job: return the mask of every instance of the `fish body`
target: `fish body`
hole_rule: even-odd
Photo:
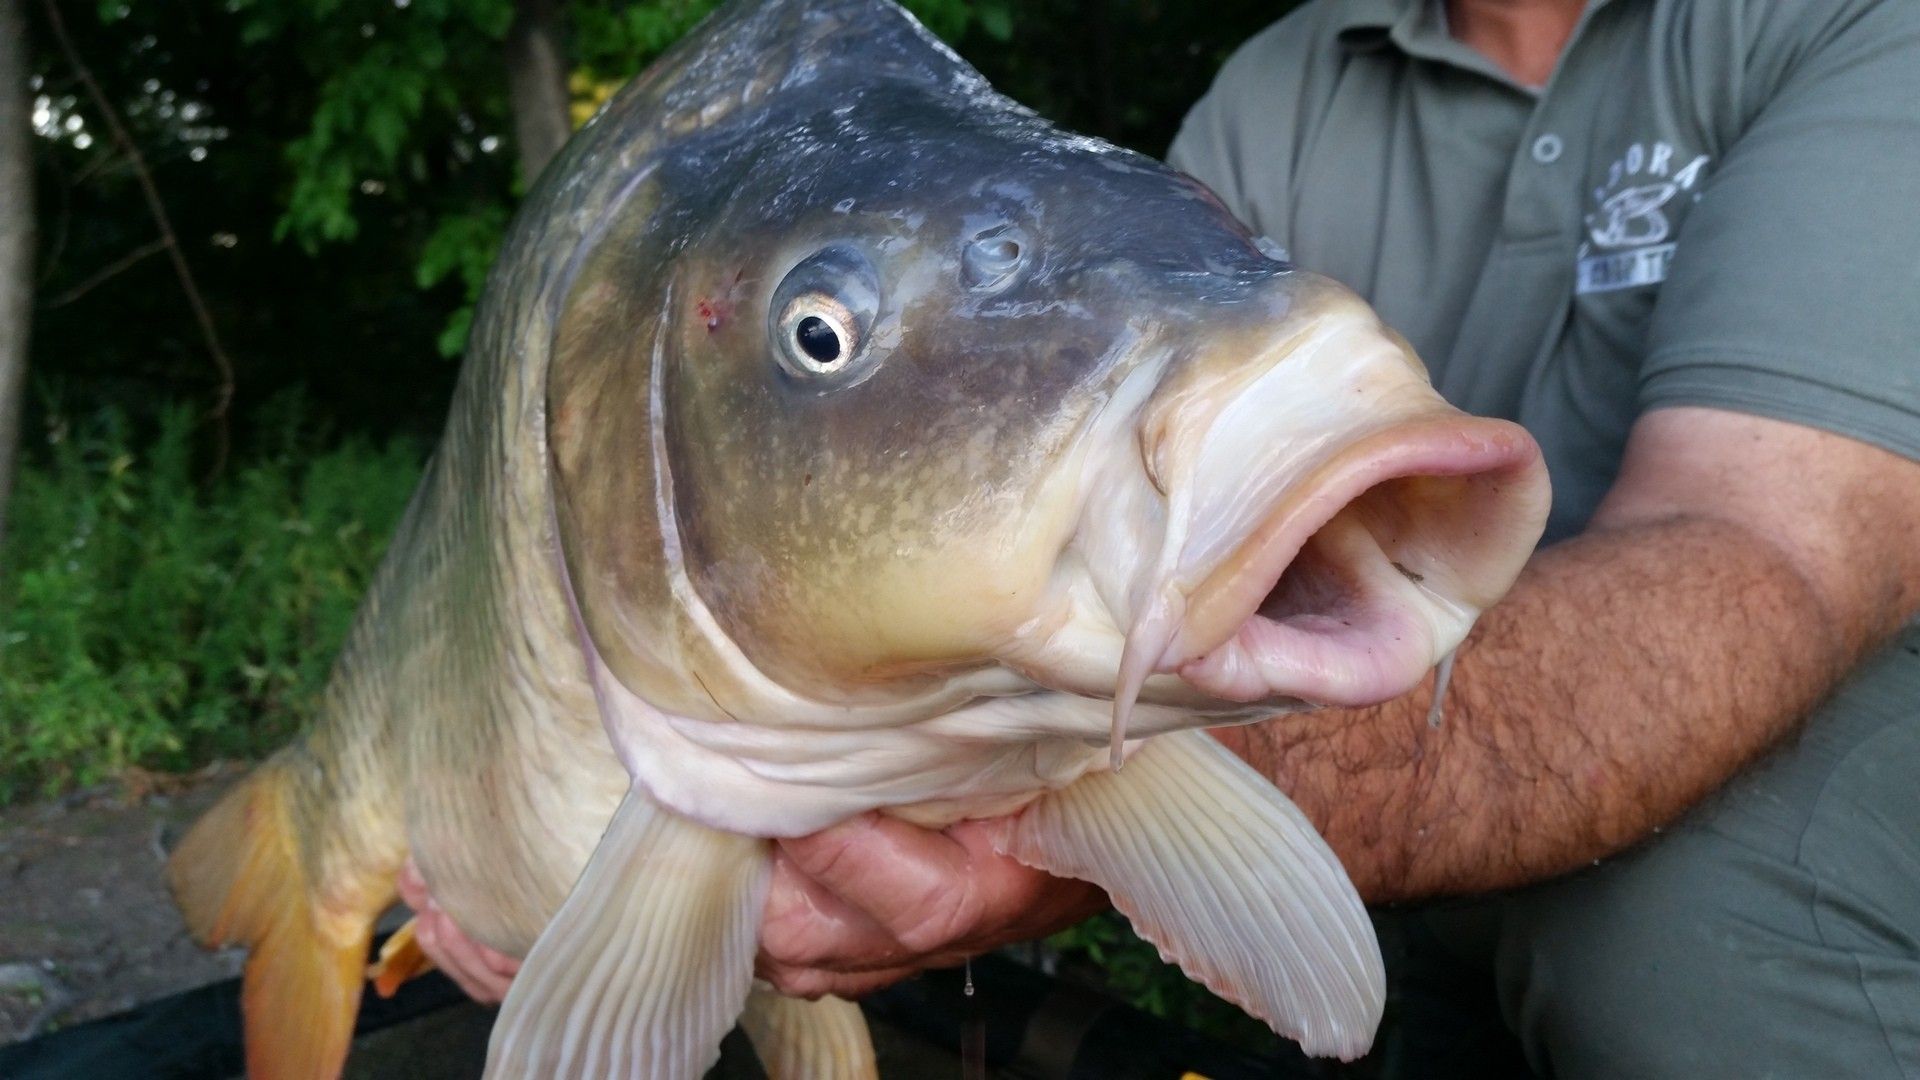
[[[1541,530],[1548,499],[1537,451],[1519,428],[1451,411],[1399,338],[1340,286],[1276,261],[1201,185],[1150,160],[1055,128],[1003,97],[899,8],[880,0],[775,0],[726,6],[611,101],[549,168],[518,215],[483,299],[446,432],[349,636],[315,726],[206,817],[174,855],[174,887],[197,934],[253,946],[246,983],[250,1069],[261,1075],[333,1075],[343,1058],[370,927],[411,855],[443,908],[477,940],[527,959],[495,1029],[490,1075],[697,1077],[743,1009],[763,1055],[797,1076],[870,1070],[856,1009],[750,991],[751,963],[774,837],[802,835],[871,809],[930,825],[1004,816],[1002,848],[1032,865],[1098,882],[1171,959],[1316,1053],[1356,1056],[1369,1042],[1383,996],[1378,953],[1352,885],[1297,809],[1197,729],[1319,705],[1369,704],[1409,691],[1513,580]]]

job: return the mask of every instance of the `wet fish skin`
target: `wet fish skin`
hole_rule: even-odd
[[[1470,571],[1449,595],[1465,615],[1420,615],[1437,657],[1516,572],[1544,514],[1544,485],[1513,432],[1465,424],[1434,398],[1411,354],[1344,289],[1271,260],[1204,188],[1142,157],[1059,131],[1001,97],[901,11],[877,0],[730,4],[619,95],[563,152],[521,209],[482,303],[445,435],[356,622],[315,727],[198,827],[173,861],[176,889],[198,935],[249,943],[249,1062],[259,1075],[330,1075],[345,1043],[290,1040],[285,1017],[352,1009],[356,955],[410,853],[444,907],[477,940],[529,959],[495,1035],[494,1075],[694,1075],[743,1004],[769,836],[795,835],[876,806],[929,825],[1037,806],[1005,839],[1018,858],[1099,881],[1191,972],[1322,1053],[1357,1053],[1378,1014],[1378,958],[1351,887],[1297,810],[1193,728],[1305,705],[1296,697],[1220,698],[1181,676],[1172,653],[1148,655],[1129,732],[1142,766],[1102,776],[1123,650],[1156,605],[1217,601],[1242,546],[1243,532],[1311,510],[1313,491],[1241,482],[1215,460],[1236,400],[1274,413],[1241,435],[1240,471],[1330,479],[1354,462],[1341,448],[1444,426],[1462,454],[1507,462],[1458,487],[1499,545],[1481,552],[1438,516],[1398,521],[1415,556],[1455,552]],[[780,1059],[809,1062],[850,1039],[847,1011],[797,1012],[755,1000]],[[844,368],[814,372],[793,348],[792,301],[862,339]],[[1221,926],[1237,895],[1244,911],[1290,896],[1262,926]],[[1449,572],[1413,559],[1438,590]]]

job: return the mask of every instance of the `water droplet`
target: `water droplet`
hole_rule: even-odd
[[[986,1023],[984,1014],[976,997],[970,959],[965,964],[963,995],[965,999],[961,1032],[960,1062],[962,1080],[986,1080]]]

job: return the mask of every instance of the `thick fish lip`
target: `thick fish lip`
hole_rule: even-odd
[[[1233,702],[1303,702],[1342,706],[1370,705],[1405,694],[1465,633],[1478,613],[1505,592],[1530,554],[1547,510],[1546,472],[1537,446],[1524,429],[1507,422],[1447,413],[1406,422],[1365,437],[1286,490],[1259,526],[1189,592],[1181,625],[1156,666],[1210,697]]]

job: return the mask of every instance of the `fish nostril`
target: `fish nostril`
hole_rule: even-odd
[[[1017,231],[1003,228],[975,238],[967,245],[962,254],[962,276],[970,287],[977,289],[989,289],[1006,284],[1023,263],[1027,251]]]

